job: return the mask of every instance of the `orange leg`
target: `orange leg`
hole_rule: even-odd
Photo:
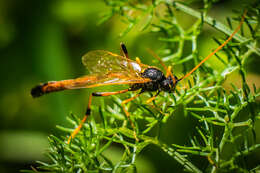
[[[69,138],[67,142],[69,144],[71,141],[76,135],[80,130],[87,119],[87,118],[90,114],[91,113],[91,109],[92,95],[94,94],[90,95],[87,109],[85,114],[79,125],[72,133]]]
[[[133,100],[141,95],[141,93],[138,94],[128,99],[124,100],[121,104],[124,111],[132,127],[134,131],[134,139],[135,137],[136,141],[140,141],[139,140],[137,137],[135,129],[135,125],[133,123],[130,118],[130,114],[127,110],[125,106],[125,104]]]
[[[147,104],[153,101],[154,99],[155,101],[155,98],[159,95],[160,91],[158,91],[155,95],[146,101]]]
[[[141,63],[142,65],[140,58],[138,57],[136,57],[136,61],[139,65],[141,68]]]
[[[165,116],[166,116],[166,114],[162,112],[159,108],[154,106],[155,105],[150,104],[146,104],[156,110]]]
[[[124,93],[129,91],[129,89],[124,89],[126,90],[122,90],[113,92],[96,92],[92,93],[92,96],[107,96],[119,94]]]
[[[169,65],[166,71],[166,78],[170,76],[171,75],[173,75],[171,73],[172,67],[170,66]]]
[[[88,105],[86,112],[83,118],[78,126],[71,134],[67,142],[69,144],[74,137],[78,134],[83,125],[87,119],[91,112],[91,106],[92,100],[92,96],[107,96],[119,94],[124,93],[129,91],[129,89],[127,89],[123,90],[114,92],[96,92],[91,94],[89,98]]]
[[[149,104],[154,100],[155,100],[158,95],[159,95],[160,91],[158,91],[155,95],[146,101],[146,103],[147,105],[152,107],[152,108],[157,110],[159,112],[165,116],[165,112],[164,114],[159,108],[154,106],[155,105]],[[159,107],[160,107],[160,106],[159,105]]]

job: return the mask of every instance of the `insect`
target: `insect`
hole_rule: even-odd
[[[171,73],[171,66],[167,67],[164,64],[155,54],[155,56],[160,62],[166,72],[166,76],[161,70],[156,67],[142,64],[138,57],[135,61],[130,59],[129,58],[126,46],[122,43],[120,44],[122,56],[112,53],[108,51],[100,50],[91,51],[87,53],[81,58],[84,65],[90,71],[90,75],[85,76],[73,79],[58,81],[52,81],[35,86],[31,91],[31,95],[34,97],[38,97],[48,93],[71,89],[92,88],[109,85],[116,85],[129,84],[128,88],[123,90],[112,92],[94,92],[90,95],[86,112],[78,127],[74,130],[68,140],[68,144],[80,130],[90,114],[91,110],[92,97],[116,95],[117,94],[125,93],[131,91],[140,91],[135,96],[122,102],[122,107],[133,129],[134,125],[129,117],[130,115],[124,105],[141,95],[144,92],[155,92],[157,93],[146,102],[149,103],[157,97],[161,91],[168,92],[174,92],[176,85],[182,80],[190,75],[204,63],[208,59],[228,43],[239,30],[244,20],[245,15],[244,14],[239,25],[226,41],[205,58],[189,72],[179,79]],[[134,136],[137,141],[138,139],[134,130]]]

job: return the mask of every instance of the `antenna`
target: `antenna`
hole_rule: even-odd
[[[247,11],[246,9],[243,14],[242,18],[239,25],[238,26],[225,42],[217,48],[212,52],[197,65],[189,72],[178,80],[179,81],[180,81],[188,77],[189,76],[197,69],[206,61],[211,57],[217,52],[225,46],[233,37],[240,29],[244,21]]]

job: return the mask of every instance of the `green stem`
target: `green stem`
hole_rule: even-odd
[[[153,144],[157,146],[163,150],[165,152],[172,157],[178,162],[184,166],[188,171],[199,173],[202,173],[202,171],[200,170],[188,160],[181,154],[174,149],[162,143],[158,140],[148,136],[144,135],[139,135],[138,137],[139,139],[144,141],[144,143]],[[107,132],[111,134],[120,133],[126,135],[126,136],[134,139],[133,132],[132,130],[125,128],[118,128],[120,129],[115,129],[111,130],[111,129],[106,130]],[[124,144],[127,142],[125,141],[116,140],[112,139],[113,142]],[[135,147],[134,146],[136,145],[129,143],[126,144],[129,146]]]
[[[211,17],[207,16],[204,16],[204,21],[208,24],[212,26],[218,30],[228,35],[230,35],[234,32],[231,29],[222,23],[218,21],[217,21]],[[192,16],[197,18],[201,18],[201,13],[179,2],[175,2],[174,0],[173,5],[173,6],[177,8],[179,10]],[[260,55],[260,48],[255,47],[253,44],[254,43],[249,43],[245,45],[252,50],[258,55]],[[248,39],[244,37],[237,33],[238,34],[235,34],[233,38],[241,43],[246,42]]]

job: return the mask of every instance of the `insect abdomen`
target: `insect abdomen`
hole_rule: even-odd
[[[33,97],[39,97],[45,94],[52,92],[65,90],[64,84],[63,86],[61,83],[62,82],[50,82],[42,84],[41,84],[34,87],[31,91],[32,98]]]

